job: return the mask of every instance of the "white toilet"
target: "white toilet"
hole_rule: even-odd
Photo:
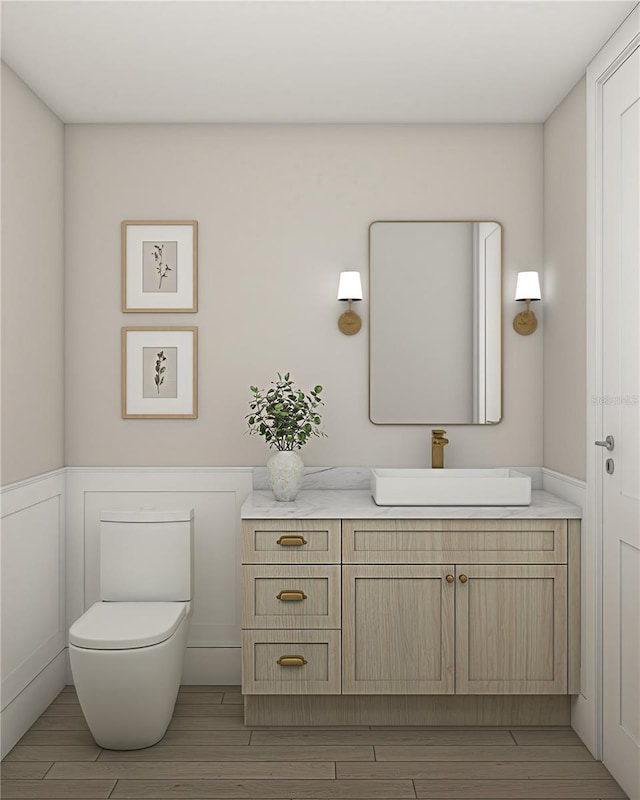
[[[69,629],[69,645],[71,670],[81,707],[96,742],[104,748],[118,750],[143,748],[153,745],[163,737],[171,719],[181,679],[191,610],[193,563],[193,511],[142,509],[138,511],[112,511],[100,513],[100,602],[94,603]]]

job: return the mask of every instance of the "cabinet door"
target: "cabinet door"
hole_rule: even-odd
[[[454,692],[454,609],[455,583],[446,581],[447,574],[452,579],[455,573],[452,566],[365,566],[343,566],[343,694],[445,694]]]
[[[456,694],[564,694],[567,690],[567,576],[565,566],[501,566],[457,565],[456,572]]]

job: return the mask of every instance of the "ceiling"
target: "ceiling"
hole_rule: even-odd
[[[554,0],[486,2],[482,0],[193,0],[2,0],[2,57],[65,123],[231,122],[236,123],[532,123],[544,121],[584,72],[587,64],[636,3],[613,0]]]

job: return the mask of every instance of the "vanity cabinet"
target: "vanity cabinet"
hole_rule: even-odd
[[[250,695],[565,695],[579,692],[580,521],[557,519],[269,520],[243,520],[243,693]]]

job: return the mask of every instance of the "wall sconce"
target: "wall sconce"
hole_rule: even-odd
[[[515,297],[515,301],[522,301],[526,302],[526,310],[521,312],[516,315],[513,321],[513,327],[518,334],[525,335],[530,335],[537,329],[537,320],[535,314],[530,308],[531,301],[539,301],[541,297],[538,271],[527,271],[518,273]]]
[[[343,301],[348,301],[349,307],[339,318],[338,322],[338,326],[341,332],[346,335],[352,335],[357,333],[361,328],[362,322],[360,317],[356,312],[352,310],[352,302],[363,300],[360,272],[356,271],[344,271],[340,273],[338,293],[337,299]]]

